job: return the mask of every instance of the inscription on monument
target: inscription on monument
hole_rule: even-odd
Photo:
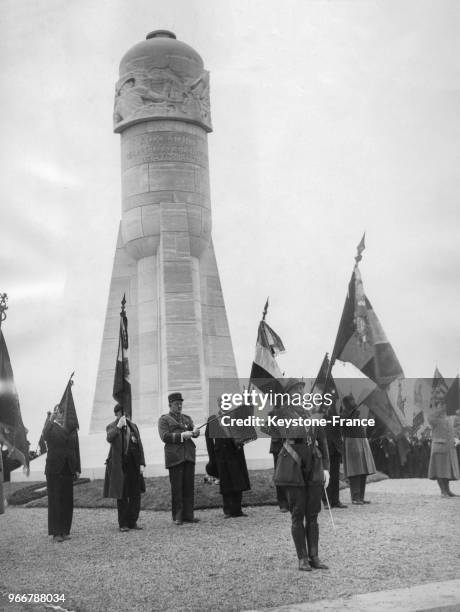
[[[207,145],[205,140],[193,134],[166,132],[147,132],[127,140],[123,149],[123,153],[122,164],[124,169],[145,163],[165,161],[178,162],[186,162],[198,165],[206,169],[208,168]]]

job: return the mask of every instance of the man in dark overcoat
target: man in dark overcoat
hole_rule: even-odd
[[[110,445],[109,455],[107,459],[104,486],[104,497],[117,499],[118,519],[120,532],[127,532],[131,529],[136,530],[143,529],[137,523],[140,511],[141,497],[141,491],[143,487],[143,470],[145,466],[145,461],[143,447],[138,428],[131,420],[124,415],[122,406],[118,404],[114,406],[115,420],[106,427],[107,441]]]
[[[210,471],[215,473],[219,479],[220,489],[223,499],[223,506],[224,518],[248,516],[242,510],[242,492],[250,489],[250,485],[243,445],[229,435],[227,429],[221,425],[216,417],[210,417],[205,431],[206,444],[209,458],[209,463],[212,467]]]
[[[48,534],[53,536],[54,541],[61,542],[70,538],[70,533],[73,515],[73,488],[74,480],[79,478],[81,470],[78,435],[76,427],[70,430],[64,426],[64,411],[61,405],[56,405],[53,413],[49,412],[42,434],[47,446],[47,455],[45,469],[48,497]]]
[[[199,521],[194,515],[194,480],[196,453],[195,445],[192,439],[199,436],[199,430],[194,428],[192,418],[182,413],[183,396],[176,392],[168,395],[168,400],[170,411],[160,417],[158,424],[159,436],[164,443],[165,461],[165,467],[169,470],[172,504],[172,520],[177,525],[182,525],[183,522],[194,523]]]

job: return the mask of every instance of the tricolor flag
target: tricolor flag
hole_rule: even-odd
[[[13,372],[8,351],[2,330],[0,328],[0,445],[3,444],[7,447],[10,457],[15,458],[27,469],[29,465],[29,443],[27,440],[27,431],[23,424],[18,397],[14,381]]]
[[[265,317],[268,306],[268,298],[264,310],[263,318],[259,324],[255,355],[251,371],[249,386],[253,385],[263,392],[268,393],[269,391],[283,393],[283,388],[280,379],[282,379],[283,375],[276,361],[276,356],[285,351],[281,338],[276,333],[265,321]]]
[[[117,358],[115,371],[113,391],[113,397],[123,408],[123,412],[127,417],[131,419],[132,413],[132,409],[131,390],[128,351],[129,346],[128,341],[128,322],[125,310],[125,306],[126,300],[124,295],[122,302],[122,309],[120,313],[120,318],[119,341]]]
[[[358,265],[364,246],[363,239],[359,245],[355,265],[349,285],[346,299],[331,359],[333,365],[336,359],[353,364],[380,387],[388,386],[395,379],[403,376],[403,371],[392,347],[388,340],[377,316],[364,292],[360,271]]]

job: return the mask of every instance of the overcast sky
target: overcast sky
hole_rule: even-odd
[[[13,365],[24,418],[34,447],[47,410],[59,400],[71,371],[76,370],[74,392],[83,432],[88,430],[110,277],[121,207],[119,136],[112,133],[113,94],[121,56],[152,29],[170,29],[199,52],[211,74],[211,104],[214,132],[209,137],[213,234],[239,375],[248,376],[253,355],[258,321],[267,295],[271,296],[268,322],[281,336],[288,351],[279,360],[287,375],[315,376],[325,351],[332,349],[357,244],[366,229],[367,245],[361,268],[365,288],[408,377],[431,376],[437,363],[444,376],[456,376],[460,363],[459,205],[460,182],[460,4],[454,0],[379,2],[244,0],[125,0],[5,0],[1,1],[0,50],[2,89],[1,135],[0,291],[9,293],[9,312],[3,328]]]

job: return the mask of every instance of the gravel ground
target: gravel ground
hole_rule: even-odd
[[[249,507],[248,518],[223,520],[221,511],[214,509],[196,512],[202,522],[196,525],[174,526],[167,512],[142,512],[140,522],[146,531],[119,533],[116,528],[116,511],[107,509],[76,509],[71,541],[55,545],[46,535],[46,509],[8,507],[5,515],[1,516],[0,563],[0,609],[5,611],[44,610],[39,604],[19,606],[8,603],[6,593],[65,593],[66,600],[61,609],[81,612],[179,610],[195,611],[218,610],[241,610],[338,597],[372,591],[456,578],[460,575],[460,498],[441,499],[436,483],[427,480],[408,479],[382,481],[368,486],[369,506],[350,506],[345,510],[333,510],[337,533],[333,533],[327,511],[320,514],[320,555],[330,566],[330,571],[303,573],[298,571],[290,531],[290,517],[277,511],[276,507]],[[451,490],[460,494],[460,483],[454,483]],[[349,493],[343,493],[342,498],[347,501]]]

